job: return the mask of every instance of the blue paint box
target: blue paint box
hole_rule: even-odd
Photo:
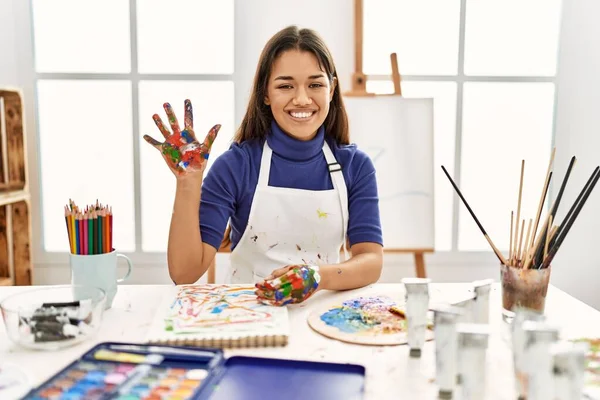
[[[364,391],[365,367],[357,365],[239,356],[225,358],[222,349],[138,344],[134,343],[105,342],[96,345],[76,360],[30,392],[24,399],[81,399],[100,400],[117,399],[121,400],[164,399],[223,400],[227,399],[246,400],[263,400],[272,396],[289,400],[299,399],[322,400],[358,400],[363,398]]]

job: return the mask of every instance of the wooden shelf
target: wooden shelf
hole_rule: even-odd
[[[17,203],[21,201],[27,201],[30,199],[30,195],[28,191],[24,190],[19,190],[15,191],[0,192],[0,206],[3,206],[9,204]]]
[[[24,124],[24,118],[23,95],[21,90],[13,88],[0,88],[0,286],[15,285],[32,285],[31,242],[30,197],[27,183],[26,130]]]

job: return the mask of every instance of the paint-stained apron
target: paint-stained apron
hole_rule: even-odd
[[[348,219],[348,195],[341,168],[327,143],[323,144],[323,152],[329,168],[333,189],[318,191],[300,189],[273,187],[268,185],[271,165],[272,151],[265,140],[261,161],[258,181],[249,215],[248,224],[239,242],[231,254],[227,282],[232,283],[255,283],[261,281],[275,269],[294,264],[306,264],[317,265],[338,263],[342,246],[347,259],[346,238]]]

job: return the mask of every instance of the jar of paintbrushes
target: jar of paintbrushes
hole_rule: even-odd
[[[521,218],[521,206],[525,160],[522,161],[516,216],[511,212],[509,249],[508,259],[497,248],[482,226],[456,184],[442,165],[442,169],[471,215],[500,262],[503,319],[510,323],[514,317],[513,308],[517,307],[534,310],[543,313],[550,279],[552,261],[600,177],[600,166],[596,167],[560,224],[555,223],[557,212],[576,159],[572,157],[555,200],[551,204],[546,215],[542,218],[543,210],[553,173],[555,148],[552,152],[535,217],[529,220],[525,231],[526,220]]]

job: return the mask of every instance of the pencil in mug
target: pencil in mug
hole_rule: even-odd
[[[69,199],[69,204],[64,207],[65,222],[67,230],[69,245],[69,249],[72,254],[89,255],[108,253],[112,251],[113,245],[112,235],[113,233],[113,222],[112,207],[104,206],[97,201],[95,205],[91,205],[82,210],[78,207],[72,199]]]

